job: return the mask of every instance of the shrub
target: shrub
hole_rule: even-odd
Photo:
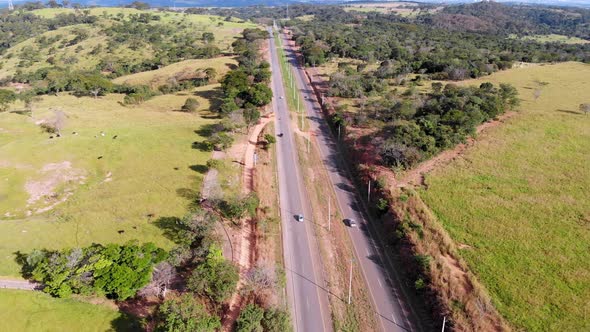
[[[181,108],[181,111],[186,112],[193,112],[197,111],[200,105],[200,104],[197,99],[193,98],[187,98],[187,99],[184,104]]]
[[[209,159],[206,163],[206,164],[208,168],[219,169],[222,165],[223,164],[221,160],[215,159]]]
[[[288,332],[292,331],[292,327],[290,321],[289,314],[285,311],[278,309],[267,309],[264,313],[264,317],[261,322],[262,326],[266,332]]]
[[[192,291],[202,296],[206,296],[218,303],[221,303],[228,299],[235,290],[239,277],[237,268],[232,263],[225,260],[220,249],[215,245],[211,245],[207,256],[204,262],[197,267],[187,281],[187,287]]]
[[[270,134],[265,134],[264,137],[265,141],[269,144],[273,144],[276,143],[276,139],[274,135]]]
[[[241,312],[237,320],[236,332],[262,332],[263,328],[261,322],[264,316],[264,310],[256,305],[254,304],[248,304]]]
[[[119,300],[123,300],[132,296],[150,281],[154,265],[164,260],[167,256],[166,252],[151,243],[147,243],[140,246],[134,243],[129,243],[124,245],[112,244],[104,246],[97,243],[85,248],[78,248],[59,251],[35,250],[26,256],[23,268],[24,275],[45,285],[43,291],[57,297],[67,297],[71,294],[105,294],[111,298]]]
[[[160,332],[169,331],[187,331],[214,332],[221,328],[221,323],[219,317],[210,315],[202,304],[198,302],[190,294],[186,294],[179,298],[168,300],[161,304],[158,309],[156,326],[155,330]]]

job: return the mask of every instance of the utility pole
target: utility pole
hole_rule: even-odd
[[[310,151],[310,146],[311,138],[310,136],[307,140],[307,152],[309,155]]]
[[[443,319],[442,331],[440,332],[444,332],[445,328],[446,320],[446,316],[444,316]]]
[[[338,132],[338,140],[340,140],[341,134],[341,126],[339,123]]]
[[[301,131],[304,131],[304,117],[302,113],[301,116]]]
[[[368,190],[367,197],[367,201],[370,202],[371,185],[371,181],[369,179],[368,184]]]
[[[328,198],[328,211],[329,209],[328,218],[328,231],[332,230],[331,229],[331,200],[332,199]]]
[[[348,302],[349,306],[351,304],[351,300],[352,282],[352,274],[353,262],[353,258],[351,258],[350,270],[349,279],[349,287]]]

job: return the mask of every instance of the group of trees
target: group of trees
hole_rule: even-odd
[[[24,258],[23,267],[24,275],[43,284],[45,292],[58,297],[67,297],[73,294],[92,295],[90,294],[105,295],[116,300],[124,300],[135,295],[136,291],[148,284],[151,278],[153,266],[167,258],[167,253],[163,250],[150,243],[139,245],[135,243],[128,243],[124,245],[110,244],[105,246],[96,244],[83,248],[67,249],[59,251],[41,250],[34,250]]]
[[[477,87],[459,87],[450,83],[443,87],[441,83],[433,83],[433,92],[425,96],[411,96],[407,99],[397,100],[385,97],[373,106],[373,110],[369,112],[368,116],[386,123],[379,135],[384,138],[379,151],[383,164],[400,168],[408,168],[420,161],[426,159],[443,150],[450,148],[463,141],[469,136],[474,134],[478,125],[493,118],[518,105],[519,101],[516,90],[512,85],[502,84],[497,87],[490,83],[484,83]]]
[[[233,143],[233,139],[230,133],[243,126],[249,127],[259,121],[261,114],[259,108],[268,104],[272,99],[272,91],[268,86],[271,74],[268,62],[261,60],[262,57],[259,52],[261,42],[268,38],[268,32],[257,28],[243,30],[242,37],[235,41],[232,45],[234,52],[237,56],[238,66],[230,71],[220,80],[222,92],[221,105],[218,110],[223,119],[220,125],[214,127],[208,139],[199,145],[206,150],[216,149],[221,150],[225,149]]]
[[[282,310],[273,308],[266,310],[255,304],[251,303],[246,306],[241,312],[239,318],[238,316],[235,332],[242,332],[288,332],[292,330],[288,313]]]
[[[590,40],[590,30],[588,26],[590,22],[590,9],[572,7],[566,8],[537,7],[528,5],[516,5],[508,6],[494,2],[479,2],[479,3],[445,6],[441,11],[434,14],[424,15],[419,19],[425,23],[452,30],[463,30],[489,32],[499,34],[558,34],[577,37]]]
[[[56,29],[60,27],[79,24],[92,24],[96,22],[97,17],[88,14],[88,12],[83,12],[78,14],[70,13],[69,14],[61,13],[52,18],[45,18],[26,12],[5,13],[0,15],[0,55],[4,54],[9,48],[27,39],[41,34],[47,31]]]
[[[272,92],[268,86],[270,79],[270,66],[268,62],[260,60],[261,56],[259,52],[260,45],[259,41],[264,40],[268,38],[268,32],[258,29],[245,29],[242,33],[243,37],[232,44],[234,52],[238,54],[238,68],[228,72],[221,81],[221,85],[224,96],[223,104],[220,109],[221,113],[228,114],[241,109],[253,109],[264,106],[270,102],[272,98]]]
[[[126,20],[122,20],[104,29],[104,33],[109,37],[106,49],[112,51],[122,47],[138,50],[147,48],[153,52],[154,56],[140,62],[123,59],[104,58],[99,65],[100,70],[109,71],[114,77],[142,71],[151,70],[179,61],[189,59],[212,58],[221,54],[221,50],[213,43],[214,35],[209,32],[205,32],[200,35],[184,31],[187,27],[168,24],[153,24],[152,21],[159,21],[160,16],[143,13],[142,14],[132,15]]]
[[[476,32],[458,27],[452,30],[430,24],[425,18],[413,19],[375,13],[367,14],[365,18],[353,17],[341,12],[341,15],[322,16],[316,15],[312,21],[291,20],[287,24],[293,27],[293,37],[300,46],[306,63],[312,66],[320,65],[332,57],[344,57],[358,59],[368,62],[386,62],[387,66],[384,71],[388,77],[412,73],[430,74],[435,79],[447,79],[458,80],[477,77],[511,67],[514,61],[535,62],[564,61],[579,61],[590,62],[590,44],[576,44],[542,43],[529,40],[513,39],[504,34],[484,31]],[[506,6],[497,4],[491,6]]]

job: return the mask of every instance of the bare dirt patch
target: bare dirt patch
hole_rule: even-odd
[[[44,165],[42,169],[38,172],[41,176],[36,180],[30,180],[25,183],[25,189],[29,196],[27,203],[27,207],[40,202],[43,206],[36,210],[37,213],[46,212],[56,205],[65,201],[72,193],[78,185],[83,184],[86,178],[86,171],[82,169],[73,168],[70,161],[65,161],[58,163],[51,163]]]

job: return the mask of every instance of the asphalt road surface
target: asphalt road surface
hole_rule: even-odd
[[[271,86],[274,95],[272,105],[275,116],[275,131],[277,135],[276,151],[277,155],[281,221],[282,225],[283,245],[287,283],[287,295],[295,331],[307,332],[324,331],[331,331],[332,327],[325,284],[321,273],[321,262],[311,219],[312,214],[310,205],[301,176],[288,107],[286,101],[279,61],[271,28],[269,43],[271,58],[272,81]],[[298,222],[294,216],[298,214],[304,214],[304,222]]]
[[[333,135],[323,117],[320,106],[306,77],[304,71],[292,50],[288,47],[284,35],[280,34],[286,53],[292,66],[295,67],[295,79],[298,89],[304,98],[304,108],[307,113],[309,128],[316,140],[319,151],[327,170],[336,194],[338,207],[344,217],[356,220],[357,228],[348,227],[348,231],[352,241],[356,256],[354,260],[354,268],[360,268],[365,279],[368,292],[373,304],[373,308],[379,321],[379,325],[383,331],[418,331],[422,329],[415,319],[405,299],[404,290],[396,273],[389,273],[387,269],[395,272],[395,267],[392,262],[382,255],[378,243],[375,239],[375,233],[369,226],[365,217],[364,210],[356,189],[349,180],[349,175],[344,166],[344,161],[338,154]]]

